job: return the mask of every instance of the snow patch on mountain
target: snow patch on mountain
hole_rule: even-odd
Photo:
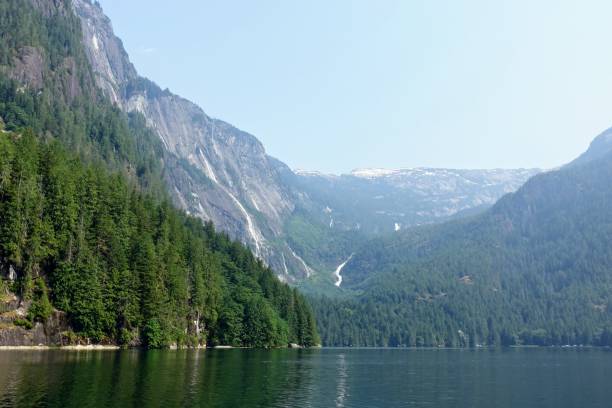
[[[361,169],[356,169],[349,173],[353,176],[361,178],[376,178],[396,174],[399,170],[388,169],[378,168],[365,168]]]
[[[296,169],[292,171],[294,174],[305,177],[314,177],[329,178],[333,178],[338,177],[337,175],[333,174],[326,173],[318,171],[306,170],[300,169]]]

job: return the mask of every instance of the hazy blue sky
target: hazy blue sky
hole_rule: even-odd
[[[597,134],[612,124],[612,1],[515,0],[501,1],[373,0],[217,0],[100,0],[141,74],[202,106],[205,111],[259,137],[269,153],[295,168],[341,173],[359,167],[415,167],[420,166],[474,168],[513,167],[553,167],[567,162],[583,151]]]

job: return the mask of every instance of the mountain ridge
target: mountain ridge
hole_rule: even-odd
[[[603,157],[612,151],[612,128],[609,128],[597,136],[591,143],[586,151],[576,159],[568,164],[566,166],[572,166],[586,163],[587,162],[599,159],[599,158]]]
[[[504,196],[485,213],[436,225],[423,226],[399,233],[396,237],[373,240],[364,243],[342,270],[342,284],[346,293],[344,299],[313,298],[324,343],[328,345],[394,346],[563,345],[568,344],[609,345],[612,338],[612,291],[612,254],[608,244],[612,236],[612,218],[609,210],[612,194],[609,180],[612,175],[612,150],[574,164],[536,175],[515,192]]]
[[[331,257],[320,256],[322,248],[312,251],[301,245],[302,237],[294,236],[296,230],[291,228],[294,218],[301,217],[314,228],[329,224],[331,220],[322,218],[319,212],[330,206],[305,187],[296,174],[283,162],[268,155],[262,143],[254,136],[218,119],[211,118],[197,105],[167,90],[163,90],[152,81],[139,76],[120,40],[114,33],[111,22],[100,6],[88,0],[72,0],[73,7],[81,21],[84,46],[98,85],[108,98],[125,112],[142,114],[149,128],[157,134],[165,149],[178,158],[178,164],[166,168],[164,178],[175,204],[192,214],[213,222],[222,230],[251,247],[255,253],[276,271],[282,280],[298,283],[318,274],[325,274],[327,281],[333,277],[334,264],[347,256],[343,249]],[[525,181],[529,175],[524,173],[479,203],[477,199],[471,204],[464,203],[458,210],[452,209],[426,216],[427,222],[438,221],[447,216],[459,216],[463,211],[489,204],[501,194]],[[360,233],[359,223],[354,218],[345,223],[344,229]],[[414,223],[395,220],[386,225],[402,224],[405,228]]]

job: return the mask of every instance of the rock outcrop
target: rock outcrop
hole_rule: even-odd
[[[283,222],[294,209],[294,203],[281,183],[275,166],[260,142],[255,137],[224,122],[207,116],[197,105],[166,90],[162,90],[154,83],[138,75],[120,41],[114,34],[109,20],[98,5],[85,0],[73,0],[74,9],[81,20],[84,45],[98,85],[108,98],[127,112],[139,112],[145,117],[148,125],[159,137],[168,151],[186,162],[201,174],[195,176],[181,167],[171,168],[166,181],[176,204],[190,213],[212,221],[220,229],[251,246],[255,253],[278,271],[285,271],[285,266],[289,261],[291,270],[283,278],[290,279],[304,276],[309,272],[287,246],[277,242],[283,231]]]
[[[66,334],[70,329],[65,313],[58,311],[54,311],[50,317],[43,323],[39,322],[34,323],[31,328],[25,328],[19,325],[19,322],[25,322],[29,305],[29,302],[23,302],[14,295],[9,292],[2,292],[0,295],[0,347],[25,347],[48,346],[59,346],[68,344]]]

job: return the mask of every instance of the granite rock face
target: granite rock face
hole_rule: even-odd
[[[56,310],[52,314],[44,323],[36,322],[31,329],[26,329],[15,324],[18,319],[23,320],[27,315],[30,302],[25,302],[14,295],[8,292],[3,291],[0,295],[0,347],[7,346],[11,347],[58,346],[67,344],[67,340],[64,335],[70,330],[65,313]]]
[[[20,50],[20,54],[16,55],[13,59],[12,66],[15,68],[8,74],[11,78],[32,88],[38,90],[43,87],[43,73],[42,68],[44,63],[43,60],[43,56],[39,49],[34,47],[25,47]]]
[[[260,142],[255,137],[224,122],[207,116],[197,105],[166,90],[162,90],[154,83],[138,75],[120,41],[114,34],[110,21],[98,5],[85,0],[73,0],[74,10],[81,20],[84,45],[98,85],[109,99],[127,112],[139,112],[145,117],[148,125],[159,137],[167,150],[181,160],[185,160],[205,177],[205,181],[179,168],[171,169],[166,181],[176,204],[190,213],[211,221],[221,230],[249,245],[255,253],[289,280],[305,276],[309,271],[287,245],[278,243],[283,231],[283,222],[294,209],[294,201],[279,180],[276,168]]]

